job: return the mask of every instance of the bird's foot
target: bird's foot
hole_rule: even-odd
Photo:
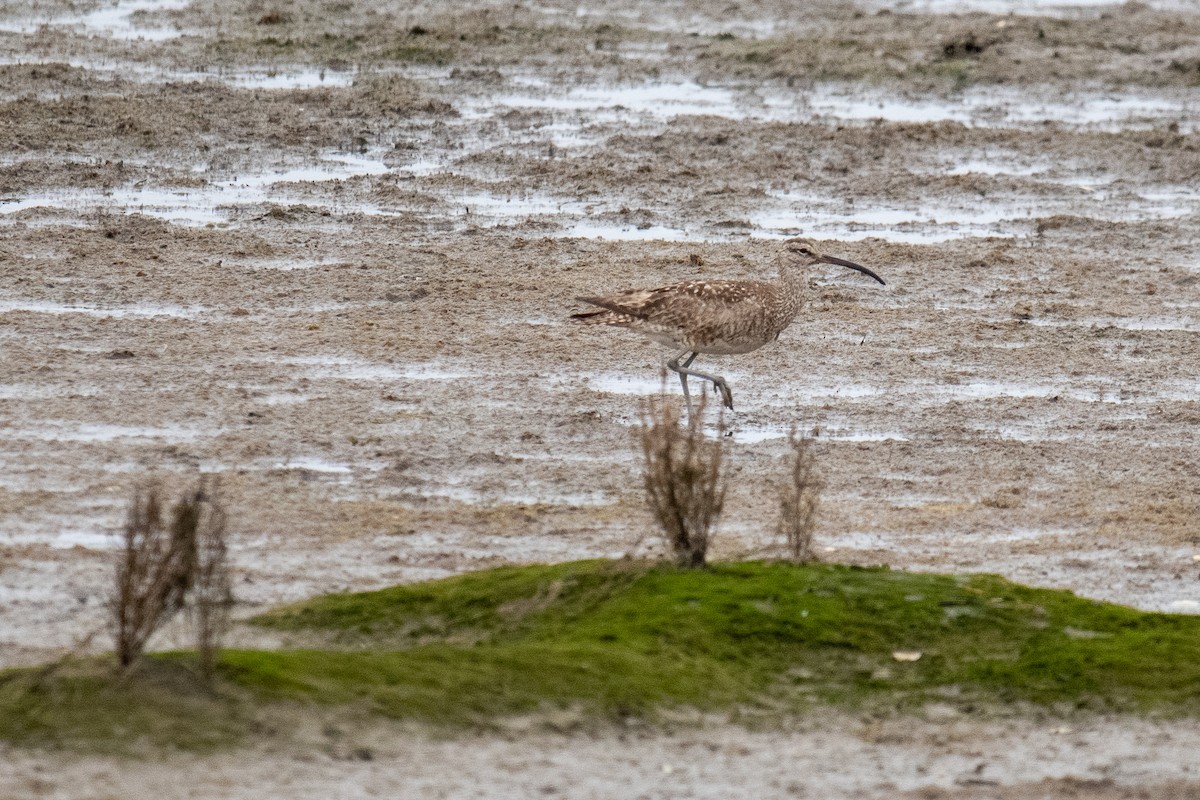
[[[714,387],[720,391],[722,398],[722,404],[731,411],[734,409],[731,389],[723,378],[718,378],[714,383]]]

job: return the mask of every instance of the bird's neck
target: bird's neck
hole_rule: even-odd
[[[784,263],[779,266],[779,282],[786,293],[798,300],[802,298],[807,286],[806,274],[804,270],[795,265]]]
[[[794,318],[803,304],[807,287],[807,283],[805,270],[794,264],[790,265],[785,263],[780,266],[778,284],[781,290],[780,295],[781,305],[779,309],[780,316],[789,321]]]

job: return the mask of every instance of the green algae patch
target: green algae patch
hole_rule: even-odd
[[[435,663],[439,688],[477,712],[513,713],[539,701],[595,703],[599,712],[619,706],[642,709],[673,703],[722,708],[730,703],[801,708],[808,702],[905,708],[950,695],[977,703],[1021,701],[1111,711],[1200,712],[1200,618],[1152,613],[1081,599],[1068,592],[1025,587],[994,576],[959,577],[824,565],[800,566],[778,563],[717,564],[701,571],[603,562],[499,569],[375,592],[327,596],[265,615],[254,622],[280,630],[320,632],[349,650],[375,637],[406,649],[389,655],[423,674]],[[602,668],[620,689],[603,687],[572,665],[590,663],[586,654],[609,659]],[[430,637],[471,643],[458,649],[429,644]],[[488,685],[504,688],[489,696]]]
[[[68,745],[116,735],[189,749],[217,746],[253,729],[264,708],[342,709],[452,729],[500,724],[507,717],[568,709],[598,722],[687,710],[731,713],[742,719],[801,715],[817,705],[895,714],[917,711],[929,701],[958,703],[965,710],[1037,705],[1063,710],[1200,716],[1200,617],[1158,614],[1078,598],[1069,592],[1030,588],[988,575],[963,577],[834,566],[769,563],[720,564],[697,570],[624,562],[588,561],[504,568],[372,592],[330,595],[274,610],[250,622],[318,644],[304,649],[225,651],[216,685],[200,691],[184,680],[191,654],[158,654],[138,673],[118,679],[96,665],[42,679],[36,692],[17,691],[27,678],[16,670],[0,677],[0,740]]]

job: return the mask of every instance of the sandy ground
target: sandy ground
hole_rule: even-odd
[[[0,770],[0,793],[9,798],[127,798],[131,797],[226,798],[534,798],[848,798],[881,797],[917,800],[1071,798],[1183,800],[1198,797],[1195,754],[1200,746],[1200,733],[1138,723],[1097,720],[1083,727],[967,722],[946,718],[933,722],[864,723],[836,717],[809,721],[811,729],[789,733],[760,733],[725,726],[648,734],[635,731],[598,736],[534,733],[443,741],[378,732],[354,738],[331,737],[319,747],[289,752],[266,750],[206,757],[180,756],[138,765],[95,758],[57,758],[51,766],[45,758],[23,752],[7,753],[9,768]]]
[[[886,288],[834,266],[812,273],[808,308],[778,343],[750,355],[699,361],[730,379],[737,402],[729,445],[736,480],[716,546],[719,558],[769,553],[783,436],[794,425],[814,432],[826,487],[818,533],[823,558],[904,568],[988,572],[1154,610],[1200,612],[1200,465],[1197,461],[1200,239],[1200,18],[1185,3],[883,2],[711,2],[502,5],[283,2],[11,3],[0,9],[0,606],[0,666],[44,661],[103,624],[113,545],[133,486],[152,477],[180,486],[199,472],[218,474],[232,521],[241,613],[322,592],[373,587],[499,564],[655,552],[647,541],[632,430],[642,398],[660,392],[663,351],[624,333],[569,325],[575,296],[699,277],[771,276],[786,236],[802,233],[884,275]],[[450,795],[513,762],[513,792],[622,759],[620,741],[522,741],[477,742],[487,755],[425,796]],[[1188,779],[1167,750],[1160,773],[1098,772],[1064,751],[1056,766],[1003,779],[1039,797],[1042,777],[1112,781],[1097,796],[1123,796],[1124,786]],[[186,762],[203,797],[208,774],[246,782],[276,762],[232,756]],[[387,785],[384,766],[318,762],[295,776],[357,775],[362,787]],[[644,778],[646,797],[703,796],[704,779]],[[826,755],[845,764],[876,757],[873,739],[847,735]],[[1178,726],[1120,722],[1126,744],[1183,735]],[[810,741],[801,734],[759,735],[768,764]],[[1041,728],[978,733],[1000,755]],[[654,739],[630,758],[670,762],[675,739]],[[579,756],[573,763],[513,755],[544,747]],[[103,766],[57,764],[77,787]],[[36,780],[37,758],[16,755],[16,780]],[[1100,763],[1123,758],[1100,737],[1089,745]],[[896,796],[863,776],[854,796]],[[696,735],[736,740],[733,729]]]

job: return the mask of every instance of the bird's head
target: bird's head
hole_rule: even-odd
[[[820,263],[839,265],[862,273],[885,285],[885,281],[871,270],[856,263],[835,257],[824,255],[812,240],[801,237],[787,239],[784,244],[788,253],[803,260],[808,265]]]

